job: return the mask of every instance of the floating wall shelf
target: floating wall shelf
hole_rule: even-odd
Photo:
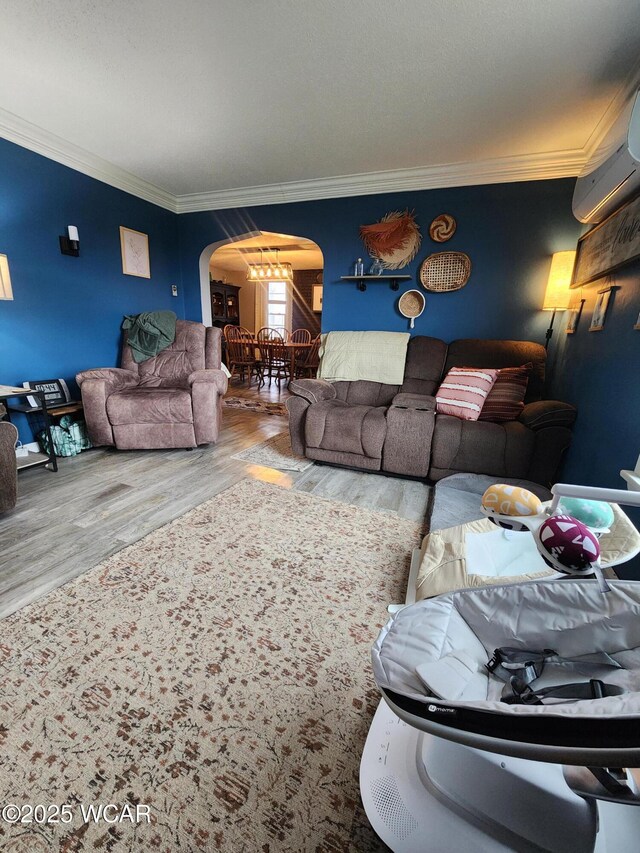
[[[362,291],[366,290],[367,283],[385,281],[390,282],[391,290],[396,291],[399,289],[399,282],[411,280],[413,276],[407,275],[392,275],[383,275],[341,276],[342,281],[356,282],[358,290]]]

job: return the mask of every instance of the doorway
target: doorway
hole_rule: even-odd
[[[306,238],[271,232],[252,232],[236,240],[212,244],[205,249],[201,256],[201,291],[203,323],[221,327],[229,324],[242,326],[255,334],[265,325],[289,332],[303,328],[308,329],[313,337],[319,334],[321,326],[323,271],[324,264],[322,251],[316,243]],[[269,277],[252,276],[251,270],[260,264],[272,269]],[[277,269],[286,269],[290,265],[291,275],[278,277]]]

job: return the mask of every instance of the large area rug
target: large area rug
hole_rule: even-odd
[[[403,595],[411,549],[419,542],[419,527],[413,522],[257,482],[245,480],[2,622],[1,652],[3,677],[0,698],[0,804],[67,804],[73,821],[54,824],[0,822],[0,848],[6,853],[151,850],[166,853],[184,851],[362,853],[382,849],[367,822],[359,802],[358,765],[369,722],[379,698],[370,670],[369,647],[386,619],[385,605]],[[83,822],[80,805],[148,804],[152,823]]]
[[[241,409],[260,414],[288,416],[288,411],[284,403],[270,402],[257,399],[230,397],[223,398],[223,405],[229,408]]]
[[[282,432],[263,442],[254,445],[232,456],[231,458],[276,469],[290,471],[303,471],[313,465],[313,461],[297,455],[292,450],[290,437],[288,432]]]

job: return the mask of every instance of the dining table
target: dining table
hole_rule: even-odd
[[[247,338],[245,342],[250,346],[254,346],[257,350],[256,355],[257,360],[261,358],[260,349],[275,346],[284,347],[289,357],[289,383],[295,376],[295,369],[296,357],[298,353],[306,354],[313,346],[313,342],[296,342],[276,340],[275,341],[263,340],[259,342],[255,337]]]

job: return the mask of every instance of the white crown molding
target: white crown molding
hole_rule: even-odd
[[[191,194],[177,196],[177,212],[182,213],[294,202],[405,191],[568,177],[577,175],[586,160],[583,148],[570,150],[492,159],[480,161],[359,174]]]
[[[176,213],[195,212],[405,191],[571,177],[579,173],[587,158],[586,148],[448,164],[350,175],[181,195],[176,196],[65,140],[0,108],[0,135],[8,140],[119,189]]]
[[[0,136],[8,140],[91,177],[173,212],[177,212],[176,196],[101,158],[70,142],[5,110],[0,109]]]
[[[630,72],[612,99],[607,108],[589,136],[584,146],[585,158],[587,162],[592,158],[598,147],[614,124],[628,100],[640,87],[640,64]]]

